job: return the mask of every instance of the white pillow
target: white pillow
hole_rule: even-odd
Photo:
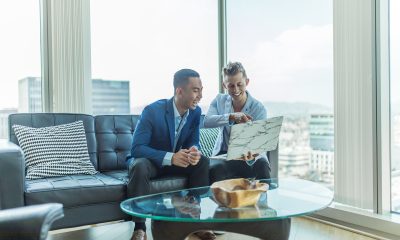
[[[82,121],[77,121],[72,123],[54,126],[39,128],[34,128],[25,126],[17,125],[12,126],[21,148],[24,152],[26,164],[26,179],[36,179],[50,177],[81,174],[96,174],[97,172],[90,160],[84,127]]]

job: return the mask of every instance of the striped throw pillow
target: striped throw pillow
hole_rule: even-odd
[[[200,131],[200,140],[199,138],[200,143],[201,151],[204,156],[209,157],[211,156],[217,139],[219,134],[220,130],[219,128],[201,128]]]
[[[97,172],[90,160],[88,150],[84,127],[82,121],[77,121],[72,123],[54,126],[39,128],[35,128],[18,125],[12,126],[21,148],[25,155],[26,167],[26,179],[35,179],[60,176],[80,174],[96,174]]]

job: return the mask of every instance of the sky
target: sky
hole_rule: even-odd
[[[92,73],[95,77],[109,79],[131,79],[131,90],[133,98],[133,105],[147,104],[157,99],[171,96],[172,74],[181,67],[187,66],[200,72],[203,82],[204,90],[202,103],[208,105],[218,92],[218,84],[217,25],[217,3],[212,0],[199,1],[195,0],[143,2],[138,6],[132,1],[116,1],[116,5],[108,6],[108,0],[96,0],[91,4],[92,48]],[[227,2],[228,46],[228,61],[242,61],[251,80],[248,90],[261,101],[303,101],[333,106],[333,64],[332,7],[331,0],[315,0],[298,1],[235,0]],[[115,12],[120,13],[118,18],[106,18]],[[118,69],[111,71],[111,65],[118,65]],[[316,93],[312,88],[317,88],[321,90]],[[301,14],[299,7],[305,9]],[[114,59],[123,60],[116,63]],[[150,8],[152,15],[148,15]],[[157,65],[157,71],[153,70]]]
[[[200,73],[204,88],[202,104],[208,105],[218,92],[218,77],[221,71],[218,69],[217,0],[172,0],[166,1],[96,0],[91,2],[91,27],[92,77],[110,80],[130,80],[131,106],[145,105],[157,99],[173,96],[172,79],[174,72],[182,68],[192,68]],[[258,99],[262,101],[306,102],[319,103],[332,108],[333,100],[333,65],[332,0],[250,0],[228,0],[227,8],[228,36],[228,60],[242,62],[250,79],[248,90]],[[39,0],[15,0],[0,2],[0,30],[3,34],[0,40],[0,66],[1,70],[0,89],[0,108],[17,107],[18,97],[18,80],[28,76],[40,76],[40,33]],[[399,86],[398,73],[399,54],[392,54],[392,86]],[[399,42],[399,28],[392,28],[392,48],[398,52],[398,46],[394,42]],[[399,9],[399,0],[391,0],[392,9]],[[400,23],[399,14],[392,14],[392,22]],[[400,99],[393,97],[393,101]]]
[[[120,0],[114,1],[111,6],[109,0],[97,0],[91,2],[92,73],[92,77],[106,79],[117,79],[130,80],[131,94],[131,106],[145,105],[161,98],[170,98],[173,94],[173,74],[181,68],[190,68],[199,72],[201,77],[204,89],[202,102],[208,104],[218,91],[218,58],[217,1],[211,0],[138,1]]]
[[[243,0],[228,1],[228,51],[228,59],[233,61],[237,59],[242,62],[247,69],[247,73],[251,81],[249,89],[254,96],[262,101],[301,102],[318,103],[329,107],[333,107],[333,9],[331,0],[310,0],[302,1],[284,0],[280,1],[266,0],[256,0],[249,4]]]
[[[41,77],[40,52],[40,18],[39,1],[35,0],[15,0],[11,1],[0,1],[0,88],[0,108],[18,107],[18,80],[30,76]]]

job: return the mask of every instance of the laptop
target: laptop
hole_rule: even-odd
[[[245,154],[250,151],[254,154],[275,150],[277,147],[279,140],[279,135],[283,120],[283,116],[279,116],[262,120],[252,121],[245,123],[240,124],[236,124],[231,127],[230,140],[229,138],[228,150],[227,154],[219,155],[210,158],[214,159],[233,160],[242,158],[243,154]]]

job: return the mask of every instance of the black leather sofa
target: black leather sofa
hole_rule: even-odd
[[[0,143],[0,209],[47,203],[63,203],[65,217],[53,223],[53,229],[64,228],[124,219],[130,218],[120,210],[119,203],[126,199],[127,168],[125,160],[130,151],[133,133],[138,120],[139,115],[108,115],[94,116],[83,114],[37,113],[27,114],[22,113],[9,115],[9,141]],[[90,158],[93,164],[99,173],[95,175],[76,175],[35,180],[25,180],[25,166],[23,154],[11,126],[16,124],[38,128],[74,122],[82,119],[85,128]],[[151,193],[170,191],[185,188],[186,184],[185,177],[174,176],[169,177],[153,179],[151,183]],[[272,168],[271,177],[277,177],[277,171],[278,149],[268,153]]]

